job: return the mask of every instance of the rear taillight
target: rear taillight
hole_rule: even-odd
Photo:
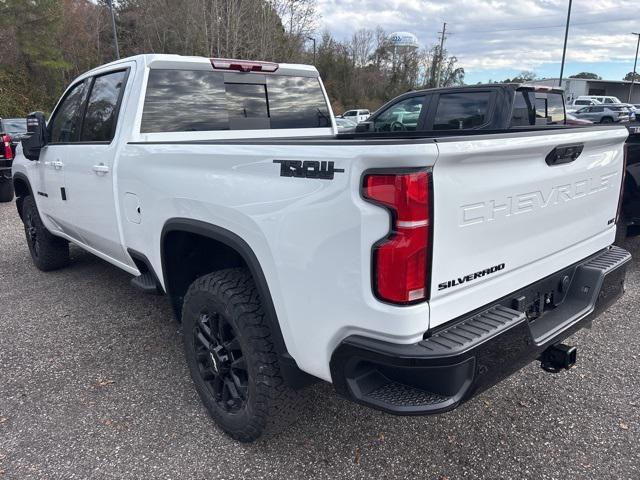
[[[214,69],[238,71],[243,72],[274,72],[279,68],[279,64],[267,62],[251,61],[238,60],[234,59],[212,58],[211,62]]]
[[[2,135],[2,146],[4,157],[4,159],[9,160],[13,159],[13,153],[11,145],[11,137],[8,135]]]
[[[429,266],[431,254],[431,181],[429,172],[419,171],[396,173],[374,173],[364,176],[363,196],[366,200],[387,208],[391,215],[391,231],[386,237],[375,244],[373,250],[373,283],[376,296],[382,300],[398,304],[411,304],[426,300],[429,295]]]

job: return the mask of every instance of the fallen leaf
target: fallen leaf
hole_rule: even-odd
[[[487,407],[491,406],[491,402],[487,401],[489,400],[484,400],[484,403]]]
[[[626,424],[622,422],[620,422],[619,425],[620,428],[624,430],[629,430],[629,426]]]
[[[9,419],[7,417],[1,416],[0,417],[0,424],[5,422]]]
[[[383,433],[381,433],[380,435],[379,433],[378,440],[380,442],[384,442],[385,438]]]
[[[100,419],[99,422],[104,425],[106,426],[110,426],[114,424],[114,421],[110,419],[106,418],[104,419]]]
[[[360,448],[358,447],[356,447],[355,454],[354,463],[356,464],[360,464],[361,454]]]
[[[95,386],[98,387],[103,387],[114,384],[115,382],[114,380],[110,379],[100,379],[96,382]]]

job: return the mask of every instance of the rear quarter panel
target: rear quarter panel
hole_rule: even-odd
[[[267,281],[288,351],[303,370],[330,381],[329,360],[336,345],[347,335],[361,334],[398,343],[410,343],[420,340],[428,327],[429,307],[426,303],[401,309],[375,300],[371,287],[371,247],[389,230],[389,216],[386,210],[362,201],[360,187],[363,171],[372,168],[427,166],[435,161],[437,149],[433,142],[397,145],[387,143],[337,141],[332,139],[326,142],[256,144],[227,142],[215,144],[128,144],[122,153],[118,169],[118,200],[121,209],[125,209],[126,195],[132,193],[138,197],[141,207],[141,221],[138,225],[123,218],[123,234],[126,247],[145,253],[158,273],[162,271],[160,237],[164,224],[172,218],[186,218],[203,221],[229,230],[247,242],[259,261]],[[345,173],[336,173],[332,180],[280,177],[280,165],[273,160],[331,160]]]

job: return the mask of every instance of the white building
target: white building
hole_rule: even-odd
[[[561,86],[565,89],[566,102],[569,102],[579,96],[585,95],[614,96],[624,103],[628,102],[629,93],[631,85],[631,81],[598,80],[571,78],[564,78]],[[558,86],[558,78],[552,78],[548,79],[526,82],[537,85]],[[632,98],[630,103],[636,104],[640,104],[640,83],[636,82],[634,86]]]

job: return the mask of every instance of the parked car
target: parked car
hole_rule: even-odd
[[[342,118],[350,119],[358,123],[362,122],[368,119],[371,115],[369,110],[363,109],[357,109],[355,110],[349,110],[343,113]]]
[[[613,96],[585,95],[587,96],[580,96],[575,100],[594,100],[602,104],[618,104],[623,103],[617,97]]]
[[[13,185],[11,178],[11,169],[16,147],[27,131],[25,118],[0,118],[0,202],[8,202],[12,200],[14,196]]]
[[[640,113],[640,112],[636,112],[636,109],[634,105],[630,104],[623,104],[627,109],[629,113],[630,121],[634,122],[637,118],[637,113]]]
[[[428,131],[465,130],[492,130],[541,125],[556,125],[565,124],[565,111],[563,91],[558,89],[518,84],[491,84],[476,86],[452,87],[414,91],[404,94],[391,100],[374,113],[367,121],[360,123],[356,129],[359,132]]]
[[[14,150],[12,146],[12,141],[10,136],[0,132],[0,202],[4,203],[13,200],[14,196],[14,191],[11,172],[14,155]]]
[[[335,118],[338,133],[350,133],[354,132],[357,125],[355,121],[348,118]]]
[[[27,132],[26,118],[0,118],[0,133],[4,133],[9,135],[11,137],[13,146],[17,145],[26,134]]]
[[[566,113],[566,121],[567,125],[589,125],[595,123],[589,120],[577,118],[576,116],[570,113]]]
[[[584,119],[589,120],[595,123],[606,123],[627,122],[630,120],[630,116],[628,108],[622,105],[600,105],[585,107],[573,113],[574,116],[580,119]]]
[[[339,393],[358,403],[399,415],[434,414],[451,410],[537,359],[548,372],[573,366],[577,350],[560,342],[592,322],[622,295],[630,253],[613,245],[624,169],[625,127],[566,127],[562,95],[502,87],[487,90],[486,96],[434,97],[434,126],[442,131],[355,134],[357,141],[335,133],[329,104],[316,68],[309,66],[165,55],[146,55],[122,59],[87,72],[74,80],[59,101],[47,125],[41,112],[28,116],[29,137],[22,140],[13,168],[17,210],[25,226],[25,237],[34,265],[45,272],[68,265],[70,241],[136,277],[131,283],[147,293],[165,293],[182,325],[185,356],[196,389],[213,418],[233,439],[251,441],[291,420],[299,390],[315,378],[332,382]],[[492,122],[498,117],[517,127],[502,132],[460,129]],[[495,100],[501,94],[520,99],[505,104]]]
[[[566,107],[567,112],[574,112],[586,106],[599,105],[602,103],[594,99],[580,99],[578,98],[567,104]]]

